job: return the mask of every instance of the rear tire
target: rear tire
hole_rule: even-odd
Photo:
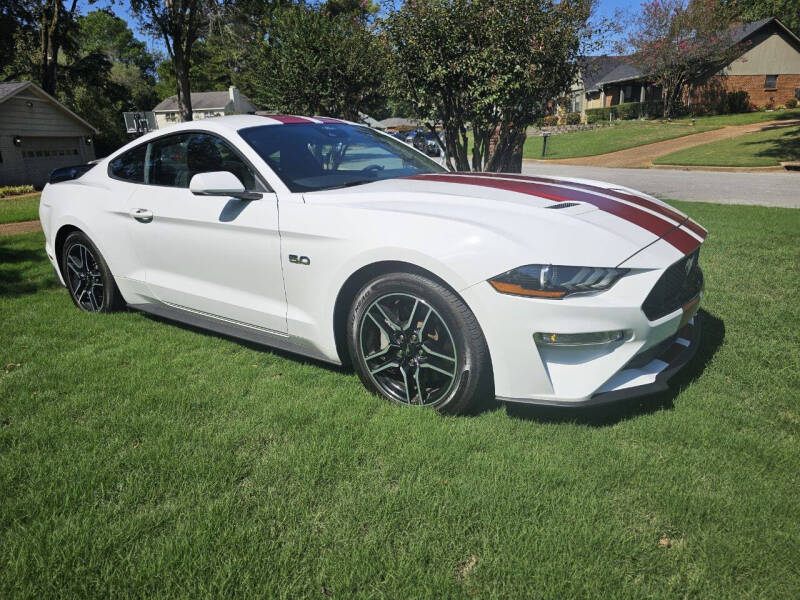
[[[99,250],[83,232],[77,231],[70,234],[64,242],[61,258],[61,271],[71,297],[75,305],[82,310],[88,312],[106,313],[122,309],[125,304],[108,266]]]
[[[348,315],[347,328],[348,349],[352,363],[365,386],[373,392],[399,404],[429,406],[447,414],[467,414],[495,400],[491,362],[485,339],[474,315],[464,302],[450,289],[421,275],[405,273],[389,273],[377,277],[363,286],[356,296]]]

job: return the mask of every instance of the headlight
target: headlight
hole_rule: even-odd
[[[621,277],[628,272],[628,269],[542,265],[526,265],[507,272],[490,279],[489,283],[499,292],[508,294],[558,299],[572,294],[597,292],[609,289]]]

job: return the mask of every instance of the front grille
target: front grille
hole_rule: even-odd
[[[699,248],[669,267],[661,276],[642,305],[642,309],[649,320],[655,320],[676,310],[699,293],[703,286],[703,274],[698,262],[699,256]]]

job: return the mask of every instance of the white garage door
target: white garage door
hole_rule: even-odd
[[[36,184],[44,184],[53,169],[82,163],[79,146],[79,138],[29,138],[24,139],[21,149],[21,156],[25,172],[25,179]]]

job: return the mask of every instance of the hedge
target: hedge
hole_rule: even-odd
[[[609,121],[612,114],[614,119],[627,120],[639,118],[643,116],[658,116],[663,113],[663,102],[652,102],[648,103],[634,102],[622,103],[610,107],[590,109],[586,109],[586,117],[587,123],[594,123],[600,121]]]
[[[34,187],[30,185],[21,185],[17,186],[8,186],[0,187],[0,198],[25,194],[35,192]]]

